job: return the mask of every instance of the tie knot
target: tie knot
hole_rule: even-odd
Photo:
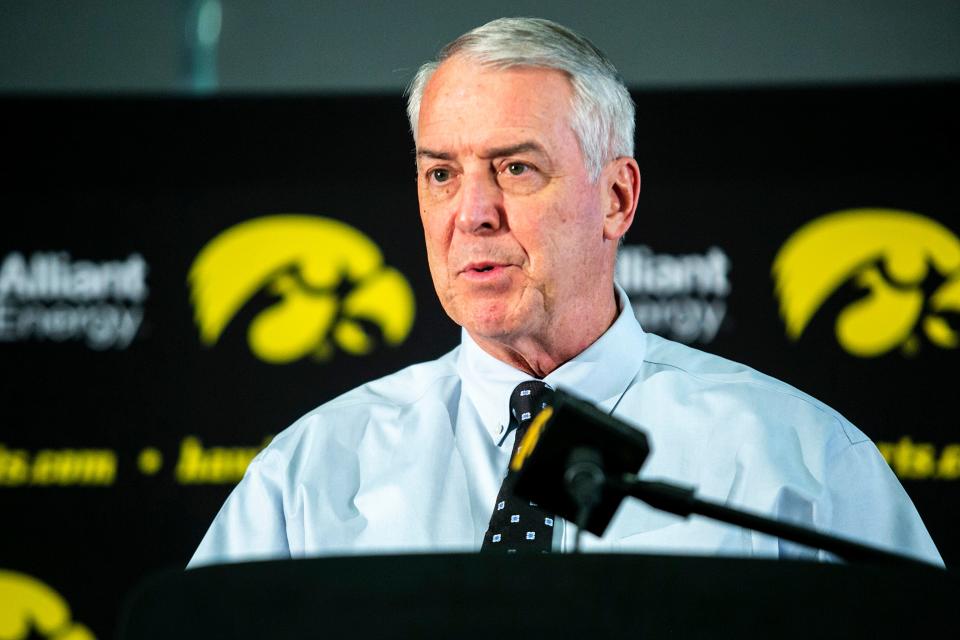
[[[525,427],[548,403],[553,390],[544,382],[537,380],[531,380],[520,383],[513,391],[510,398],[510,412],[520,427]]]

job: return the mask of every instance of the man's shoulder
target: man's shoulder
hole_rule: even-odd
[[[788,391],[806,395],[788,384],[773,377],[760,372],[745,364],[652,334],[647,333],[647,348],[644,359],[646,365],[674,370],[688,376],[714,382],[740,382],[768,387],[777,391]]]
[[[682,380],[686,392],[692,394],[708,393],[729,400],[734,411],[766,414],[770,416],[785,415],[800,411],[807,420],[814,418],[823,425],[840,428],[851,444],[869,439],[837,411],[823,402],[787,383],[744,364],[648,333],[647,352],[644,359],[647,381],[661,375]]]
[[[395,372],[363,384],[317,407],[312,413],[348,411],[357,407],[382,406],[393,406],[398,408],[415,403],[430,393],[442,393],[442,389],[449,385],[458,383],[459,378],[456,368],[458,347],[437,359],[414,364]]]
[[[343,435],[352,430],[363,428],[372,422],[380,422],[426,400],[445,402],[452,396],[459,385],[459,376],[456,369],[458,347],[437,359],[414,364],[395,372],[356,387],[314,408],[273,439],[274,448],[292,444],[308,433],[314,437],[318,428],[335,428]]]

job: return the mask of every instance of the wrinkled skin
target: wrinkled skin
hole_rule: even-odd
[[[488,354],[540,378],[590,346],[613,322],[618,310],[612,286],[617,242],[632,223],[640,187],[639,169],[633,158],[616,158],[605,165],[597,181],[591,180],[570,121],[571,86],[565,73],[530,66],[496,71],[456,56],[444,62],[427,84],[421,105],[417,145],[418,193],[430,269],[439,299],[445,310]]]

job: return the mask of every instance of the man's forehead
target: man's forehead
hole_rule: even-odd
[[[570,82],[566,74],[550,69],[526,66],[516,66],[505,68],[498,68],[455,57],[441,64],[426,85],[423,98],[424,105],[459,106],[467,104],[508,104],[515,101],[529,101],[534,97],[550,103],[568,103],[571,92]]]
[[[476,153],[489,156],[508,155],[511,148],[514,153],[544,151],[549,145],[544,141],[560,133],[559,129],[569,129],[571,88],[565,74],[548,69],[530,67],[492,68],[469,61],[451,59],[442,64],[427,85],[419,115],[418,156],[444,159],[454,148],[468,146]]]

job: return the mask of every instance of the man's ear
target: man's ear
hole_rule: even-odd
[[[638,165],[635,159],[631,157],[619,157],[612,161],[604,168],[600,179],[604,186],[604,239],[618,241],[627,231],[633,222],[637,206],[641,183],[641,179]]]

